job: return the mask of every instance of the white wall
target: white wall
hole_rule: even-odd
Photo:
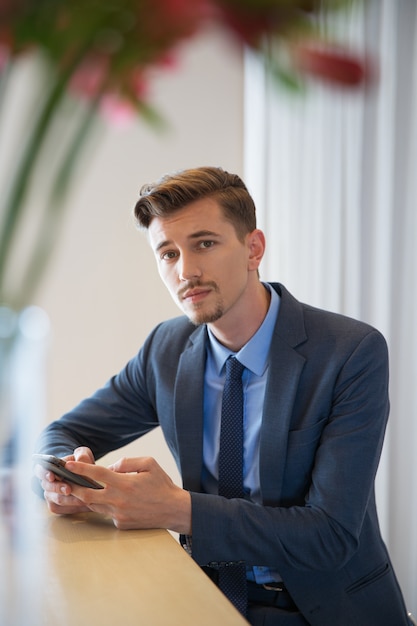
[[[242,175],[242,89],[243,73],[241,56],[219,32],[210,32],[187,44],[181,52],[179,67],[162,75],[153,85],[153,100],[171,128],[160,135],[139,120],[129,129],[118,129],[103,125],[103,135],[89,162],[84,175],[72,192],[69,210],[61,237],[36,303],[44,307],[50,317],[52,330],[47,386],[48,408],[45,423],[58,417],[100,386],[136,353],[148,332],[160,321],[180,313],[159,279],[153,257],[144,234],[136,230],[131,214],[141,185],[175,169],[204,165],[218,165]],[[176,469],[159,429],[125,451],[131,456],[153,455],[177,482]],[[118,458],[119,452],[110,458]]]

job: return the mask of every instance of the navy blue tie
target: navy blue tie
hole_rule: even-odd
[[[234,357],[229,357],[226,363],[226,379],[223,392],[219,458],[219,494],[228,498],[244,498],[243,479],[243,397],[242,374],[245,367]],[[242,614],[246,616],[247,604],[246,568],[244,563],[232,562],[219,568],[219,587],[228,598]]]

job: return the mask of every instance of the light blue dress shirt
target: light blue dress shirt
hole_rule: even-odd
[[[270,305],[266,316],[261,326],[253,336],[237,353],[233,353],[216,339],[212,332],[208,329],[209,340],[208,344],[204,384],[204,423],[203,446],[203,468],[202,485],[206,493],[217,494],[218,468],[222,395],[225,379],[225,362],[232,353],[245,367],[242,378],[244,395],[244,490],[247,498],[256,503],[261,503],[259,460],[260,432],[265,391],[269,367],[268,358],[272,336],[279,312],[280,299],[276,291],[265,284],[271,295]],[[255,567],[253,577],[258,583],[262,583],[280,579],[278,574],[263,567]],[[252,579],[252,571],[248,577]]]

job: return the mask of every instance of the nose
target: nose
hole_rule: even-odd
[[[186,255],[182,254],[180,258],[179,267],[179,277],[180,281],[185,281],[201,277],[202,273],[197,262],[197,259],[192,255]]]

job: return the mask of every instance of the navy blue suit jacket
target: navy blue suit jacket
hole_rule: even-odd
[[[269,372],[262,418],[260,452],[260,477],[263,506],[243,500],[227,500],[218,496],[201,493],[203,429],[203,387],[207,334],[205,326],[195,328],[185,316],[165,322],[154,329],[137,355],[105,386],[45,430],[39,441],[39,451],[63,455],[69,454],[79,445],[90,446],[97,458],[133,440],[159,425],[181,472],[184,486],[192,495],[193,557],[200,565],[243,560],[249,565],[265,565],[278,570],[295,601],[308,622],[314,626],[404,626],[408,623],[401,593],[378,524],[374,493],[374,482],[381,451],[389,409],[388,390],[388,358],[385,340],[377,330],[361,322],[300,303],[280,284],[271,284],[281,296],[280,311],[270,350]]]

